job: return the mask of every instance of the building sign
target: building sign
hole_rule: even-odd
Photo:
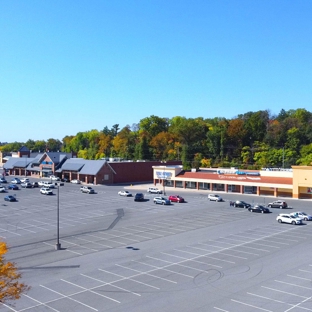
[[[307,188],[307,193],[311,194],[312,192],[312,188]]]
[[[172,175],[172,173],[171,172],[161,171],[156,171],[156,175],[158,179],[171,179]]]

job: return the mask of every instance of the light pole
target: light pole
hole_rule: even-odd
[[[56,250],[60,250],[61,249],[61,245],[59,239],[59,185],[57,185],[57,240],[55,248]]]

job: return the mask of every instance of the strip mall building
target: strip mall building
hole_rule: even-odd
[[[267,195],[277,197],[289,197],[299,199],[312,199],[312,166],[292,166],[292,169],[265,169],[257,171],[240,171],[234,168],[228,169],[212,169],[202,168],[198,170],[184,171],[182,166],[153,166],[153,181],[155,185],[160,184],[168,187],[190,189],[205,190],[214,192],[237,193],[244,194]]]

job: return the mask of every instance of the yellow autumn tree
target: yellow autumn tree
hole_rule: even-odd
[[[15,300],[19,299],[22,294],[28,291],[30,287],[24,284],[19,282],[21,275],[18,271],[14,263],[6,261],[4,256],[8,250],[6,243],[0,241],[0,303],[4,303],[10,300]]]

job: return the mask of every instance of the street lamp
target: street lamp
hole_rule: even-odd
[[[59,187],[61,186],[57,185],[57,240],[55,248],[56,250],[60,250],[61,249],[61,245],[59,239]]]

